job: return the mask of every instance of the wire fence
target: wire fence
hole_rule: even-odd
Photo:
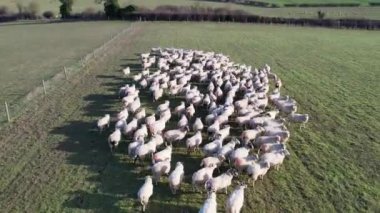
[[[62,70],[57,73],[50,79],[42,79],[41,85],[36,87],[31,91],[24,97],[17,101],[11,103],[6,101],[4,102],[2,108],[5,110],[0,110],[0,124],[10,123],[19,116],[20,116],[25,109],[31,104],[38,104],[40,99],[45,99],[54,98],[54,96],[49,96],[50,92],[60,88],[66,84],[71,82],[69,81],[77,76],[75,75],[83,72],[87,72],[91,64],[100,62],[103,57],[107,55],[107,49],[112,48],[112,44],[134,29],[134,24],[132,23],[129,27],[119,32],[110,39],[83,57],[78,61],[70,66],[66,66],[62,67]]]

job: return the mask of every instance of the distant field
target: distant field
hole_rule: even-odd
[[[246,200],[243,212],[379,212],[380,183],[379,164],[380,114],[377,109],[380,104],[378,81],[380,77],[380,34],[376,31],[362,31],[299,27],[235,24],[157,23],[140,23],[134,26],[132,31],[116,42],[101,62],[89,68],[89,72],[80,74],[63,88],[54,92],[36,107],[31,104],[26,113],[14,122],[13,126],[0,131],[0,206],[4,212],[20,211],[45,212],[136,212],[139,207],[135,201],[136,193],[149,171],[144,171],[148,164],[135,166],[125,156],[127,143],[123,140],[115,156],[111,156],[106,141],[107,133],[100,135],[94,128],[94,120],[106,113],[115,113],[121,106],[116,94],[117,88],[127,82],[120,72],[120,68],[129,65],[135,73],[140,71],[136,54],[156,46],[200,49],[217,51],[228,55],[235,61],[257,66],[268,63],[284,82],[284,93],[294,97],[300,105],[300,112],[310,113],[311,121],[303,131],[299,131],[297,125],[290,126],[292,134],[289,142],[290,156],[279,171],[273,171],[246,192]],[[189,182],[191,175],[198,167],[200,155],[186,156],[184,148],[176,148],[172,164],[179,160],[185,162],[186,182],[181,193],[176,196],[170,195],[166,179],[154,189],[154,194],[148,207],[148,212],[197,212],[205,196],[192,191]],[[143,95],[143,105],[150,110],[156,107]],[[226,195],[218,194],[219,209],[221,213]],[[41,29],[49,25],[35,25]]]
[[[238,5],[230,3],[223,3],[192,0],[119,0],[120,5],[124,6],[129,4],[133,4],[149,8],[153,8],[162,5],[197,5],[209,7],[227,7],[233,9],[240,9],[255,14],[265,16],[291,17],[298,18],[316,18],[318,9],[326,12],[326,18],[357,18],[380,19],[380,7],[370,7],[364,6],[360,7],[318,8],[264,8],[248,6]],[[80,0],[74,2],[73,11],[76,12],[81,12],[88,8],[92,8],[98,10],[102,10],[103,6],[100,4],[95,4],[93,0]],[[366,0],[323,0],[319,1],[303,0],[289,0],[285,1],[271,0],[263,0],[266,1],[280,4],[287,3],[298,3],[303,2],[307,3],[314,2],[318,3],[319,2],[325,3],[334,2],[358,2],[364,4],[369,2]],[[40,9],[41,13],[47,10],[51,10],[58,14],[59,8],[59,4],[58,0],[39,0]],[[16,11],[16,0],[3,0],[0,4],[8,6],[11,10]],[[32,0],[21,0],[25,5]],[[372,2],[380,1],[380,0],[375,0]]]
[[[128,22],[99,22],[95,23],[71,23],[49,24],[20,24],[0,25],[0,62],[1,66],[0,75],[0,104],[7,100],[11,105],[16,104],[19,99],[23,97],[34,88],[40,85],[43,79],[49,79],[57,73],[62,71],[63,66],[68,66],[78,61],[88,53],[108,40],[119,31],[129,26]]]

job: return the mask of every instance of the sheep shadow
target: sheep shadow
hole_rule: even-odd
[[[112,73],[99,75],[96,76],[101,84],[100,92],[96,92],[83,97],[84,106],[81,110],[83,111],[83,117],[75,118],[52,130],[50,134],[65,138],[58,143],[57,150],[67,153],[66,160],[68,164],[81,168],[86,168],[86,173],[84,177],[87,186],[77,188],[68,193],[67,199],[63,204],[67,209],[78,210],[108,212],[118,212],[122,211],[133,212],[138,212],[141,206],[136,201],[136,195],[140,187],[144,183],[145,175],[151,175],[149,167],[151,164],[150,159],[134,164],[133,161],[126,156],[128,143],[132,140],[128,138],[123,138],[115,154],[111,154],[110,150],[107,143],[107,137],[111,133],[113,128],[111,127],[101,133],[96,128],[96,123],[93,118],[108,114],[115,115],[121,102],[118,96],[118,88],[132,80],[126,79],[118,69]],[[154,188],[154,193],[149,204],[147,212],[162,212],[164,208],[166,212],[181,212],[185,213],[198,211],[197,205],[201,200],[202,196],[198,196],[196,201],[192,200],[192,206],[182,200],[183,196],[179,195],[171,195],[166,176]],[[177,152],[173,154],[172,169],[177,161],[183,161],[188,169],[187,174],[190,176],[199,164],[199,159],[191,155],[186,155]],[[141,91],[141,101],[146,108],[153,109],[164,100],[152,104],[150,95],[145,91]],[[126,65],[131,67],[131,75],[142,68],[137,64],[132,63]],[[167,97],[176,104],[180,101],[181,97]],[[171,125],[174,126],[178,120],[175,116],[171,121]],[[189,191],[189,185],[183,191]]]

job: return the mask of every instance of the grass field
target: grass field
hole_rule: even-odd
[[[3,212],[23,211],[40,212],[83,212],[87,211],[106,212],[136,212],[139,207],[135,201],[136,193],[149,171],[144,171],[145,165],[134,166],[125,156],[127,144],[123,142],[115,156],[111,156],[106,142],[107,134],[99,135],[94,128],[94,120],[106,113],[114,113],[121,107],[116,95],[117,88],[127,82],[120,73],[121,66],[130,65],[135,73],[139,70],[136,54],[148,50],[153,46],[192,48],[219,51],[231,56],[233,60],[259,66],[268,63],[284,82],[285,92],[298,100],[301,111],[311,114],[311,120],[304,131],[299,131],[297,126],[291,126],[292,135],[289,143],[291,155],[279,171],[270,171],[266,179],[247,191],[244,212],[258,211],[263,212],[378,212],[380,208],[378,201],[380,196],[379,153],[380,114],[376,108],[380,103],[380,90],[376,83],[380,76],[380,45],[379,32],[260,25],[193,23],[140,23],[132,26],[131,31],[114,44],[97,63],[90,65],[88,72],[79,73],[61,88],[50,92],[48,97],[26,108],[24,114],[14,121],[12,126],[4,126],[0,132],[0,206]],[[204,195],[193,193],[188,183],[192,173],[198,168],[200,155],[187,156],[183,148],[176,148],[173,164],[179,160],[184,161],[187,182],[178,196],[171,196],[166,180],[157,187],[148,208],[149,212],[196,212],[204,199]],[[218,193],[218,203],[221,211],[226,196]],[[144,99],[143,106],[153,110],[154,105]]]
[[[71,23],[49,24],[20,24],[0,25],[0,62],[1,66],[0,91],[0,104],[6,101],[12,105],[18,101],[38,85],[41,85],[43,79],[49,79],[57,73],[62,71],[64,66],[68,67],[78,61],[88,53],[108,40],[122,29],[127,27],[130,24],[126,22],[98,22],[96,23]]]
[[[281,17],[306,18],[316,18],[318,9],[326,12],[326,18],[363,18],[379,20],[380,18],[380,7],[370,7],[364,6],[360,7],[318,8],[264,8],[240,5],[228,3],[224,3],[190,0],[119,0],[120,5],[124,6],[129,4],[133,4],[150,8],[154,8],[161,5],[198,5],[208,7],[227,7],[233,9],[240,9],[255,14],[264,16]],[[73,6],[73,12],[81,12],[90,7],[98,10],[102,10],[102,4],[94,4],[94,0],[81,0],[75,2]],[[51,10],[58,14],[59,8],[59,4],[58,0],[38,0],[41,13],[47,10]],[[327,3],[344,2],[357,2],[365,4],[370,1],[364,0],[322,0],[317,2]],[[272,0],[267,1],[280,4],[289,3],[302,3],[300,2],[310,3],[312,0],[288,0],[284,1]],[[3,0],[0,4],[8,6],[11,10],[16,11],[16,0]],[[25,5],[32,0],[19,0]],[[373,0],[372,3],[380,0]]]

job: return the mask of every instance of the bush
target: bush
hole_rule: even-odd
[[[69,18],[72,11],[73,0],[59,0],[61,3],[60,10],[61,18],[66,19],[64,18]]]
[[[0,16],[4,16],[9,14],[9,10],[8,7],[4,6],[0,6]]]
[[[369,6],[380,6],[380,2],[369,2]]]
[[[43,17],[47,19],[51,19],[54,18],[55,14],[51,11],[46,11],[43,13]]]
[[[323,19],[325,17],[326,13],[320,10],[317,12],[318,16],[319,19]]]

